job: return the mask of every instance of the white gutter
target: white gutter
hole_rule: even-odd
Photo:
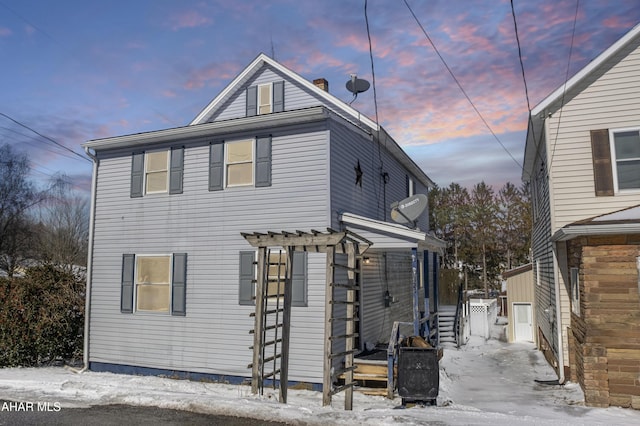
[[[89,337],[90,316],[91,300],[92,268],[94,231],[95,211],[95,204],[97,181],[97,174],[99,162],[96,156],[89,151],[89,147],[84,147],[86,153],[93,161],[90,210],[88,246],[87,272],[86,276],[85,297],[84,339],[83,346],[83,367],[79,372],[81,373],[89,369]]]
[[[579,236],[592,235],[604,235],[625,234],[640,233],[640,223],[637,222],[633,223],[620,223],[602,224],[574,225],[565,227],[557,230],[553,235],[551,239],[553,242],[570,240]]]
[[[81,145],[85,148],[100,149],[108,149],[129,147],[151,143],[174,142],[179,139],[196,138],[212,138],[216,133],[221,134],[230,132],[249,131],[280,125],[289,125],[324,120],[330,117],[328,110],[321,106],[298,110],[241,118],[161,130],[157,131],[92,140]]]

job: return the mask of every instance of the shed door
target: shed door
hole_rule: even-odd
[[[514,341],[533,341],[532,312],[532,306],[528,303],[514,303],[513,306],[514,336]]]

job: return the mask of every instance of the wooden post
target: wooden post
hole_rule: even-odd
[[[294,247],[285,247],[286,251],[287,263],[284,294],[284,301],[282,322],[283,321],[280,365],[280,381],[279,400],[282,404],[287,402],[288,376],[288,365],[290,333],[290,323],[292,299],[292,285],[293,269]]]
[[[345,367],[346,371],[345,380],[346,389],[345,390],[345,410],[352,410],[353,400],[353,378],[354,374],[352,369],[354,356],[353,354],[354,344],[355,322],[355,315],[356,311],[355,306],[355,285],[356,251],[353,243],[349,243],[346,248],[347,254],[347,266],[348,286],[347,293],[346,316],[347,317],[345,335],[346,333],[345,351],[347,354],[345,358]]]
[[[332,385],[332,345],[331,340],[333,324],[331,320],[332,316],[332,306],[334,275],[333,265],[335,256],[335,246],[328,246],[326,250],[326,277],[325,300],[325,319],[324,342],[324,355],[323,378],[323,406],[331,405]]]
[[[264,336],[263,337],[264,320],[263,316],[264,306],[264,293],[265,285],[264,281],[265,275],[266,247],[259,247],[258,252],[257,271],[255,297],[254,339],[253,346],[252,379],[252,394],[257,394],[262,387],[262,356],[261,352]]]
[[[420,323],[419,300],[418,277],[418,267],[417,252],[417,248],[411,248],[412,268],[412,283],[413,305],[413,328],[414,336],[420,336]]]

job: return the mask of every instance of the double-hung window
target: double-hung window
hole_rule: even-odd
[[[183,253],[173,253],[175,254],[147,255],[124,254],[122,266],[121,299],[121,312],[126,313],[140,312],[153,313],[164,313],[183,316],[186,312],[186,265],[187,255]]]
[[[272,141],[270,136],[263,136],[252,139],[225,141],[218,141],[211,143],[209,161],[209,191],[220,191],[228,188],[248,186],[267,187],[271,186],[271,173],[272,157],[271,153]]]
[[[229,142],[225,144],[226,151],[225,155],[226,159],[226,187],[252,185],[254,180],[254,139],[247,140]]]
[[[611,154],[614,171],[613,175],[615,192],[640,189],[640,129],[623,129],[619,130],[611,130]]]
[[[168,179],[169,159],[168,150],[148,152],[145,153],[145,194],[160,193],[166,193],[168,190]]]
[[[270,83],[264,83],[247,87],[246,92],[246,116],[248,117],[284,111],[284,81],[277,81]]]
[[[133,198],[142,197],[149,194],[180,194],[183,190],[184,160],[184,147],[180,146],[162,150],[152,150],[144,152],[133,153],[131,167],[131,177],[130,196]]]

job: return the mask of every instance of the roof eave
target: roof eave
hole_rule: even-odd
[[[640,223],[636,222],[635,223],[621,224],[596,224],[567,226],[556,231],[551,239],[553,242],[566,241],[583,236],[633,234],[640,233]]]
[[[305,109],[288,111],[266,115],[260,115],[227,120],[148,132],[87,141],[81,146],[97,150],[122,148],[140,145],[154,144],[210,136],[214,134],[222,134],[240,131],[249,131],[267,127],[288,125],[325,120],[331,116],[325,107],[319,106]]]

